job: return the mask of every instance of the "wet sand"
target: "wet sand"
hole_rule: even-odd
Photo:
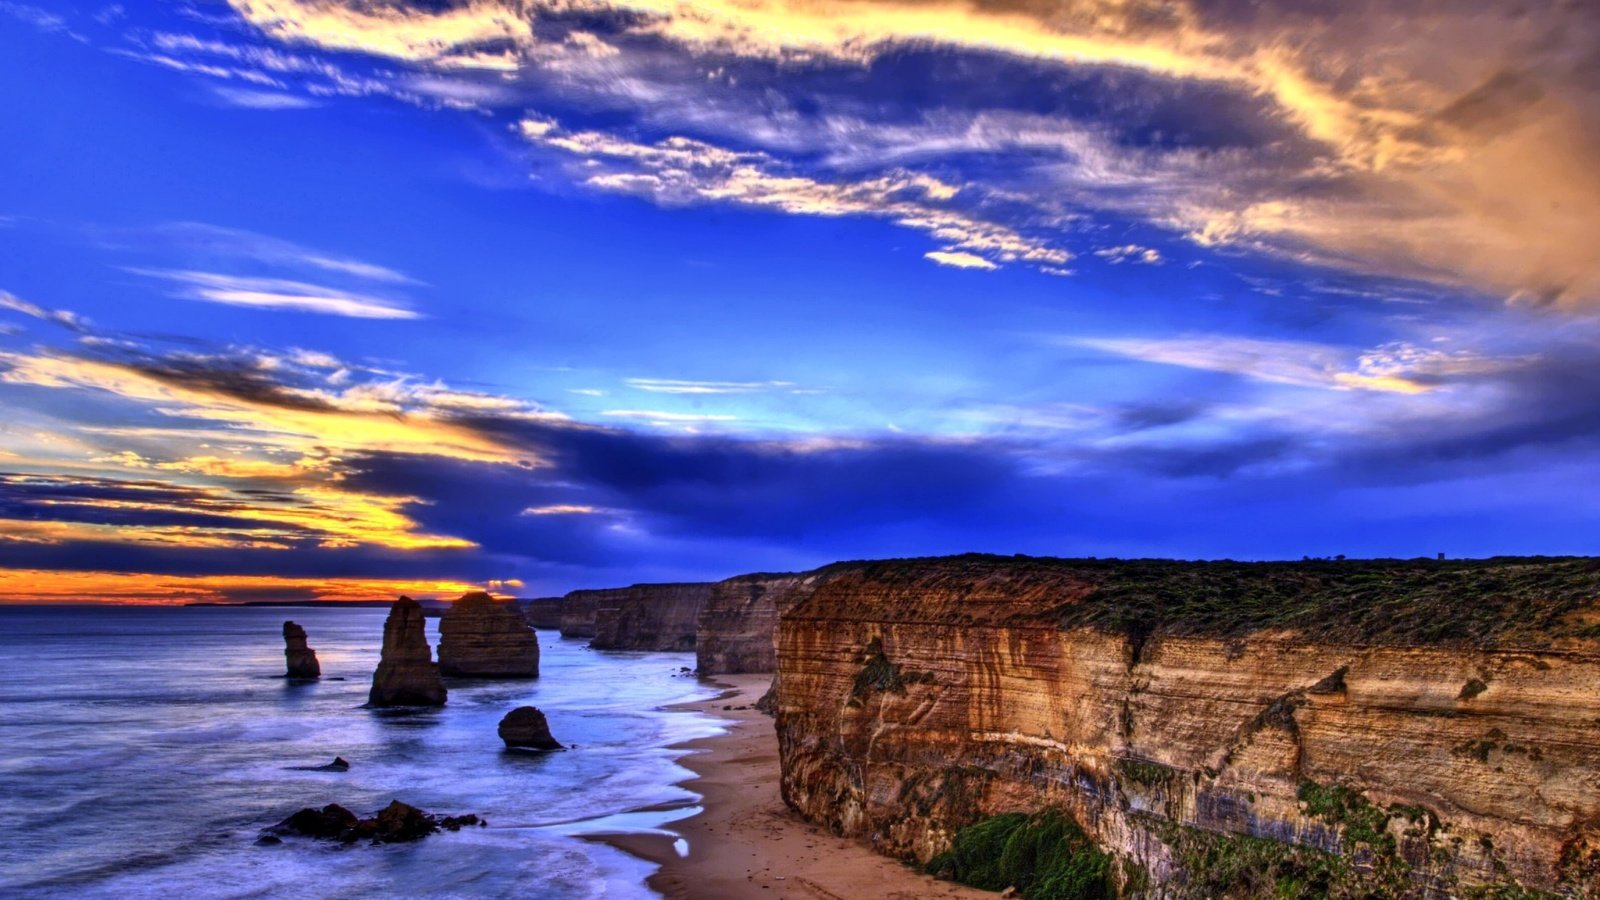
[[[662,866],[648,884],[671,900],[742,900],[746,898],[817,900],[939,900],[943,898],[992,898],[996,895],[932,879],[853,840],[838,838],[801,820],[780,801],[777,743],[772,719],[752,708],[771,682],[771,675],[717,676],[716,683],[730,686],[724,696],[683,706],[733,721],[727,734],[683,745],[693,752],[681,762],[699,776],[684,784],[704,797],[702,812],[668,826],[688,841],[688,857],[680,857],[670,836],[643,834],[620,834],[595,837]]]

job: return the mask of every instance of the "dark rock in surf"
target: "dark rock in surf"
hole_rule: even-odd
[[[563,745],[554,739],[550,732],[545,715],[537,707],[525,706],[516,708],[503,718],[498,727],[498,734],[508,747],[521,749],[550,750],[564,749]]]
[[[369,840],[375,844],[415,841],[441,830],[457,831],[462,827],[487,824],[474,814],[440,817],[426,813],[417,808],[396,800],[372,816],[363,819],[339,804],[330,804],[321,808],[303,808],[276,825],[264,830],[258,844],[274,843],[283,836],[301,836],[350,844],[362,840]]]

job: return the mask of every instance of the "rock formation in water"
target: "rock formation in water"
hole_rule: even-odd
[[[588,637],[596,649],[661,650],[694,650],[700,614],[711,591],[710,583],[670,583],[666,584],[639,584],[624,588],[581,590],[571,592],[562,599],[561,632],[563,637]]]
[[[523,706],[513,710],[502,719],[498,727],[498,735],[508,747],[542,750],[562,750],[564,746],[554,739],[549,729],[545,715],[537,707]]]
[[[303,808],[276,825],[264,830],[263,839],[294,835],[350,843],[368,839],[375,844],[415,841],[441,830],[457,831],[465,826],[479,826],[487,824],[476,815],[438,817],[396,800],[373,816],[362,818],[339,804],[329,804],[321,808]]]
[[[812,572],[783,574],[749,574],[727,579],[714,585],[700,617],[696,646],[698,672],[702,675],[775,672],[776,667],[775,636],[780,615],[807,597],[820,583],[845,566],[832,566]]]
[[[465,595],[453,603],[440,619],[439,630],[438,666],[440,674],[447,676],[486,678],[533,678],[538,676],[539,648],[535,630],[527,624],[515,603],[495,601],[488,593],[474,592]]]
[[[922,863],[949,848],[961,830],[999,814],[1063,812],[1114,860],[1105,873],[1123,895],[1177,897],[1264,896],[1459,896],[1474,890],[1552,890],[1567,896],[1597,896],[1600,883],[1600,560],[1354,561],[1264,564],[1085,561],[957,557],[867,564],[829,579],[781,618],[776,704],[784,798],[801,815],[840,834],[869,836],[881,852]]]
[[[291,679],[320,679],[320,666],[315,653],[307,644],[307,636],[303,627],[292,621],[285,621],[282,632],[285,642],[285,651],[287,667],[286,676]]]
[[[518,601],[525,620],[537,630],[559,631],[561,627],[562,605],[563,597],[548,597]]]
[[[597,649],[663,651],[694,651],[696,644],[699,619],[713,586],[708,583],[683,583],[679,584],[643,584],[630,587],[608,605],[599,605],[596,610],[594,635],[589,646]]]
[[[395,602],[386,620],[381,658],[373,679],[368,705],[376,707],[409,706],[440,706],[445,705],[447,694],[426,638],[424,613],[416,601],[404,596]]]

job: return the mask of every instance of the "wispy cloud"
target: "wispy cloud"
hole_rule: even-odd
[[[21,299],[8,292],[0,290],[0,309],[8,309],[30,317],[55,324],[76,332],[83,333],[88,330],[88,324],[80,315],[67,310],[47,309]]]
[[[999,268],[996,264],[983,257],[963,251],[931,251],[924,254],[924,257],[943,266],[965,269],[992,270]]]
[[[212,88],[212,93],[217,97],[229,105],[245,109],[268,110],[296,110],[314,108],[322,105],[313,99],[293,94],[275,91],[257,90],[218,86]]]
[[[168,281],[181,287],[176,296],[227,305],[314,313],[366,319],[419,319],[421,314],[397,302],[376,296],[351,292],[306,282],[283,279],[250,277],[190,270],[135,269],[131,272]]]
[[[798,389],[796,383],[783,381],[738,382],[724,381],[705,381],[649,378],[629,378],[624,381],[630,388],[651,393],[690,395],[748,394],[775,391],[794,391]]]

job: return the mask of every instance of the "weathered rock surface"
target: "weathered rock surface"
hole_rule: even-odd
[[[832,566],[812,572],[781,574],[751,574],[738,576],[714,584],[700,617],[696,644],[697,666],[701,675],[774,672],[776,668],[775,636],[780,615],[807,597],[818,585],[844,567]]]
[[[411,706],[442,706],[446,703],[447,693],[427,642],[423,610],[417,602],[408,597],[401,597],[394,604],[386,620],[381,658],[373,679],[368,705],[376,707]]]
[[[1600,560],[1240,564],[1130,563],[959,557],[869,564],[829,579],[782,617],[778,630],[776,713],[785,800],[803,816],[843,834],[869,836],[883,853],[923,862],[947,848],[955,831],[996,813],[1060,808],[1070,813],[1100,846],[1124,860],[1115,875],[1125,894],[1172,897],[1248,896],[1239,879],[1289,877],[1322,879],[1317,890],[1329,896],[1457,896],[1474,887],[1520,885],[1579,897],[1600,894],[1600,649],[1594,637],[1600,617]]]
[[[607,598],[607,602],[596,607],[594,633],[590,646],[596,649],[662,651],[694,651],[696,644],[699,619],[712,588],[710,583],[637,584]]]
[[[351,843],[369,839],[375,844],[415,841],[441,830],[458,831],[461,827],[485,824],[477,815],[438,817],[396,800],[372,816],[363,819],[341,805],[329,804],[321,808],[303,808],[276,825],[264,830],[263,836],[276,837],[293,835]]]
[[[508,747],[542,750],[562,750],[564,746],[554,739],[549,729],[545,715],[537,707],[523,706],[513,710],[502,719],[498,727],[498,734]]]
[[[537,630],[559,631],[561,627],[562,605],[563,597],[547,597],[518,601],[525,620]]]
[[[561,633],[563,637],[588,637],[596,649],[663,650],[693,651],[701,612],[713,586],[708,583],[666,583],[662,584],[638,584],[623,588],[577,590],[562,597]]]
[[[303,627],[292,621],[286,621],[283,626],[283,635],[285,642],[286,668],[286,677],[293,679],[316,679],[321,677],[320,666],[314,650],[307,645],[307,635]]]
[[[488,593],[472,592],[455,601],[440,619],[438,661],[440,674],[448,676],[486,678],[533,678],[538,676],[539,648],[535,630],[525,621],[515,602],[496,602]]]

